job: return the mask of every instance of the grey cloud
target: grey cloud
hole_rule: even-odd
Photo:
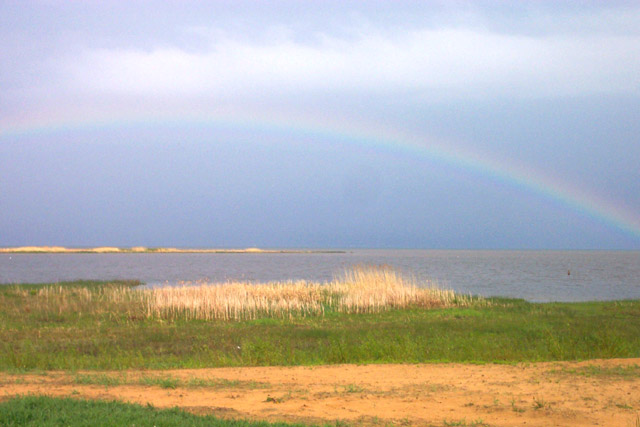
[[[132,49],[102,49],[86,51],[77,63],[68,64],[69,86],[80,84],[80,91],[137,95],[209,94],[213,96],[251,96],[251,92],[280,92],[292,94],[298,92],[322,90],[345,90],[371,92],[387,92],[410,89],[420,91],[446,91],[448,96],[481,97],[498,95],[521,97],[548,97],[600,93],[637,93],[640,88],[640,37],[622,36],[526,37],[465,30],[447,29],[443,30],[425,30],[396,34],[361,32],[358,39],[345,40],[327,36],[319,45],[299,44],[286,35],[259,43],[253,43],[227,38],[215,40],[208,52],[190,52],[174,47],[160,47],[149,51]]]

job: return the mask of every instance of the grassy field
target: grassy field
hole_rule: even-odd
[[[0,426],[66,426],[72,427],[81,426],[184,426],[243,427],[290,427],[301,424],[270,423],[235,420],[225,420],[210,416],[198,416],[176,409],[167,409],[161,410],[148,406],[144,406],[114,402],[91,401],[67,398],[58,398],[29,396],[0,402]]]
[[[332,284],[295,283],[263,285],[231,284],[167,290],[136,290],[133,282],[75,282],[59,284],[0,286],[0,370],[55,370],[155,369],[269,365],[308,365],[352,363],[496,362],[547,361],[640,356],[640,301],[534,304],[522,300],[470,298],[432,288],[424,289],[386,269],[354,271]]]

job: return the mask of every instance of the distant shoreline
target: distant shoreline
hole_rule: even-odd
[[[243,254],[247,253],[254,254],[258,254],[262,253],[267,254],[279,253],[288,254],[317,253],[346,253],[342,250],[301,250],[248,248],[242,249],[194,249],[172,248],[167,247],[153,248],[144,247],[140,246],[127,248],[113,247],[70,248],[59,246],[24,246],[18,247],[0,248],[0,253],[54,253],[58,254],[73,253],[91,253],[95,254],[112,253],[215,253],[219,254],[234,253]]]

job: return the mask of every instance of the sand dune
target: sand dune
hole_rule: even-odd
[[[266,250],[257,248],[235,249],[213,248],[209,249],[193,248],[173,248],[169,247],[163,248],[150,248],[139,246],[128,248],[123,248],[107,246],[87,248],[70,248],[59,246],[22,246],[20,247],[14,247],[0,248],[0,253],[148,253],[243,253],[284,253],[323,252],[321,251],[287,250]]]

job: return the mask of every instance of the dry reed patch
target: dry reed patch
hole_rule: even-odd
[[[7,312],[18,310],[22,312],[35,314],[51,320],[50,315],[59,316],[70,314],[81,316],[87,314],[93,315],[102,314],[114,316],[124,313],[133,315],[137,312],[141,312],[142,306],[140,297],[129,286],[108,284],[101,286],[75,286],[53,285],[36,288],[14,286],[9,293],[13,296],[5,295],[0,296],[0,302]]]
[[[450,290],[441,289],[431,282],[418,283],[415,279],[406,278],[389,267],[357,267],[347,271],[340,277],[326,283],[299,281],[260,283],[239,282],[186,284],[182,286],[141,289],[123,285],[85,286],[50,285],[35,289],[16,286],[13,294],[23,299],[25,310],[50,315],[77,314],[102,314],[112,317],[124,315],[133,318],[180,320],[249,320],[261,318],[291,318],[323,315],[328,311],[344,313],[375,313],[391,309],[466,306],[479,303],[486,304],[483,298],[460,295]]]
[[[440,288],[433,282],[429,282],[418,284],[415,279],[407,278],[390,268],[382,266],[373,268],[359,267],[346,271],[342,278],[329,284],[330,293],[337,299],[335,306],[339,311],[348,313],[369,312],[376,312],[391,308],[422,307],[427,308],[469,305],[474,300],[472,297],[459,295],[450,290]]]
[[[218,283],[201,283],[194,286],[169,287],[141,290],[146,309],[146,316],[173,319],[178,318],[211,320],[215,319],[230,320],[243,320],[264,317],[287,318],[299,316],[319,316],[330,310],[345,313],[374,313],[390,309],[415,307],[428,308],[456,306],[467,306],[475,302],[485,302],[480,298],[459,295],[450,290],[440,289],[431,282],[418,284],[415,280],[404,277],[389,267],[356,267],[344,273],[342,277],[327,283],[301,281],[258,284],[242,282]]]
[[[233,282],[222,284],[199,284],[194,286],[166,287],[139,291],[145,303],[147,317],[211,320],[215,319],[228,320],[245,320],[263,317],[273,317],[280,318],[311,315],[320,315],[324,313],[324,298],[321,294],[325,292],[321,285],[303,282],[256,284]]]

